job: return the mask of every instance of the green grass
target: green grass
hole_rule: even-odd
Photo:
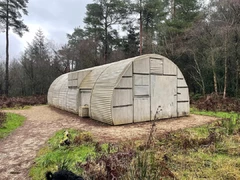
[[[92,158],[96,157],[95,146],[95,142],[91,140],[91,136],[88,132],[79,131],[71,129],[67,129],[70,135],[71,146],[60,146],[60,143],[64,136],[64,130],[59,131],[55,133],[53,137],[49,139],[45,146],[39,151],[35,160],[35,164],[30,170],[29,174],[33,180],[41,180],[45,178],[45,173],[48,171],[56,172],[59,169],[65,168],[77,174],[81,174],[82,170],[77,165],[77,163],[81,163],[85,162],[87,158],[91,157]],[[104,152],[106,148],[106,144],[102,144],[102,148]],[[90,141],[83,138],[87,136],[90,137]],[[80,142],[81,140],[81,144],[76,144],[76,142]],[[77,137],[80,141],[76,141]]]
[[[22,125],[26,118],[22,116],[16,114],[10,113],[6,113],[6,120],[3,124],[1,128],[0,126],[0,139],[5,137],[7,136],[13,131],[17,128]]]
[[[238,118],[240,117],[239,113],[233,112],[219,112],[221,111],[217,112],[211,111],[199,110],[195,108],[191,108],[190,111],[193,114],[203,115],[208,116],[212,116],[220,118]]]

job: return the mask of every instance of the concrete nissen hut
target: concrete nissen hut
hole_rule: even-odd
[[[153,120],[157,109],[160,106],[161,111],[157,115],[157,119],[185,116],[189,114],[189,96],[188,87],[182,74],[178,67],[170,60],[160,55],[152,54],[148,54],[104,65],[77,71],[64,74],[57,78],[51,85],[48,92],[48,103],[53,106],[68,111],[78,114],[81,116],[83,115],[83,110],[88,110],[89,117],[96,120],[113,125],[117,125],[131,123]]]

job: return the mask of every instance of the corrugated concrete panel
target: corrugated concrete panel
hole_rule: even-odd
[[[181,71],[178,69],[177,77],[178,81],[178,83],[177,87],[188,87],[184,77]]]
[[[72,80],[72,85],[73,87],[77,87],[78,85],[78,80],[76,79],[74,80]]]
[[[68,80],[72,80],[73,78],[72,77],[72,73],[70,73],[72,72],[68,73]]]
[[[79,89],[77,88],[69,88],[67,94],[67,107],[68,111],[75,113],[78,113],[79,103]]]
[[[113,99],[113,107],[118,106],[124,106],[131,105],[133,104],[132,89],[116,89],[114,90]]]
[[[78,77],[78,72],[72,72],[72,80],[76,80]]]
[[[67,81],[68,77],[66,76],[64,76],[62,83],[62,85],[60,89],[59,90],[59,103],[58,103],[60,108],[64,110],[67,110],[67,97],[68,85]]]
[[[69,72],[68,75],[68,80],[76,80],[77,78],[77,74],[79,73],[75,72]]]
[[[173,62],[166,58],[164,58],[164,74],[167,75],[177,75],[177,67]]]
[[[91,89],[95,86],[94,85],[101,74],[109,65],[103,65],[105,66],[96,67],[96,68],[91,70],[82,81],[82,83],[80,85],[80,89]]]
[[[150,87],[148,86],[134,86],[134,96],[149,96],[150,94]]]
[[[116,88],[132,88],[132,77],[122,77],[122,78]]]
[[[150,120],[150,97],[144,97],[140,98],[134,98],[134,122],[142,122]]]
[[[186,88],[179,88],[177,89],[178,93],[178,99],[177,97],[178,101],[189,101],[189,94],[187,86]]]
[[[53,97],[53,106],[61,108],[59,104],[59,94],[61,91],[62,84],[67,80],[67,74],[63,74],[65,75],[62,75],[58,82],[56,83],[54,88],[53,89],[54,92]]]
[[[48,103],[51,105],[53,105],[53,98],[56,93],[55,90],[56,83],[57,85],[58,83],[62,77],[63,76],[65,75],[62,75],[60,76],[54,80],[52,84],[50,86],[48,91],[48,95],[47,100],[48,98]]]
[[[68,87],[71,88],[72,86],[72,80],[68,80]]]
[[[120,61],[122,62],[118,62],[110,64],[100,75],[96,82],[92,92],[91,104],[90,109],[90,113],[92,118],[109,124],[114,124],[112,117],[112,98],[114,89],[120,81],[121,77],[125,72],[132,62],[130,61]]]
[[[133,67],[134,73],[142,73],[149,74],[150,69],[149,66],[149,58],[141,57],[140,58],[136,58],[136,59],[133,63]]]
[[[90,106],[90,102],[91,94],[91,90],[80,90],[80,99],[81,101],[80,106],[83,106],[88,105],[89,108]]]
[[[163,74],[163,57],[162,59],[158,59],[154,58],[156,59],[151,58],[150,61],[150,73],[153,74]]]
[[[78,83],[77,84],[79,87],[80,89],[80,86],[83,80],[91,71],[92,70],[87,70],[83,71],[84,70],[78,72],[78,79],[77,77]]]
[[[190,114],[189,109],[190,109],[189,104],[189,102],[178,102],[178,116],[185,116]]]
[[[133,106],[125,106],[127,107],[123,107],[113,108],[113,113],[114,125],[128,124],[133,122]]]
[[[131,64],[123,75],[124,76],[132,76],[132,64]],[[132,60],[131,58],[130,62]]]
[[[141,75],[135,74],[134,77],[134,85],[137,86],[149,86],[149,75]]]

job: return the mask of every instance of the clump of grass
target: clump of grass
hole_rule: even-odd
[[[171,170],[169,169],[167,161],[168,161],[168,156],[165,154],[160,155],[159,159],[159,154],[157,149],[156,146],[156,140],[155,136],[157,129],[155,124],[155,120],[157,120],[158,114],[161,110],[161,106],[159,106],[156,111],[147,140],[144,145],[140,146],[138,146],[139,151],[136,152],[136,156],[133,159],[129,167],[128,166],[128,170],[124,175],[123,173],[122,179],[126,180],[139,179],[146,179],[157,180],[162,178],[167,179],[175,179],[175,176]]]
[[[97,155],[95,149],[96,142],[94,141],[91,134],[86,132],[72,129],[66,129],[68,130],[63,130],[56,132],[54,136],[50,138],[44,147],[39,151],[35,160],[35,164],[30,170],[29,174],[33,180],[37,180],[44,179],[46,171],[50,171],[54,172],[61,169],[66,169],[71,171],[77,174],[82,174],[82,169],[77,164],[86,162],[87,159],[91,158],[95,158]],[[68,131],[69,135],[70,145],[61,145],[61,142],[64,136],[65,131]],[[107,149],[103,145],[99,145],[102,150]]]
[[[7,114],[2,113],[0,119],[1,117],[0,132],[0,139],[3,138],[7,136],[13,131],[17,128],[22,125],[25,120],[25,117],[15,114],[11,113],[5,113]]]
[[[3,124],[6,120],[6,114],[2,112],[0,112],[0,128],[3,127]]]

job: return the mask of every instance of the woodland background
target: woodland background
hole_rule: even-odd
[[[56,46],[53,42],[47,40],[41,29],[38,30],[33,41],[27,47],[20,58],[9,59],[8,48],[10,44],[6,44],[6,59],[0,60],[0,95],[17,96],[46,95],[49,87],[53,80],[61,74],[69,72],[116,61],[140,55],[141,54],[156,53],[165,56],[173,61],[180,69],[183,73],[187,82],[191,94],[197,94],[204,95],[212,93],[220,95],[224,98],[227,97],[239,97],[240,55],[240,0],[212,0],[207,5],[204,1],[194,0],[97,0],[93,3],[86,6],[87,11],[84,20],[85,26],[75,28],[72,34],[67,34],[68,42],[60,46]],[[8,28],[13,28],[17,34],[21,36],[24,31],[27,31],[27,27],[21,19],[22,14],[27,14],[27,6],[28,0],[0,0],[0,22],[3,32],[9,37]]]

